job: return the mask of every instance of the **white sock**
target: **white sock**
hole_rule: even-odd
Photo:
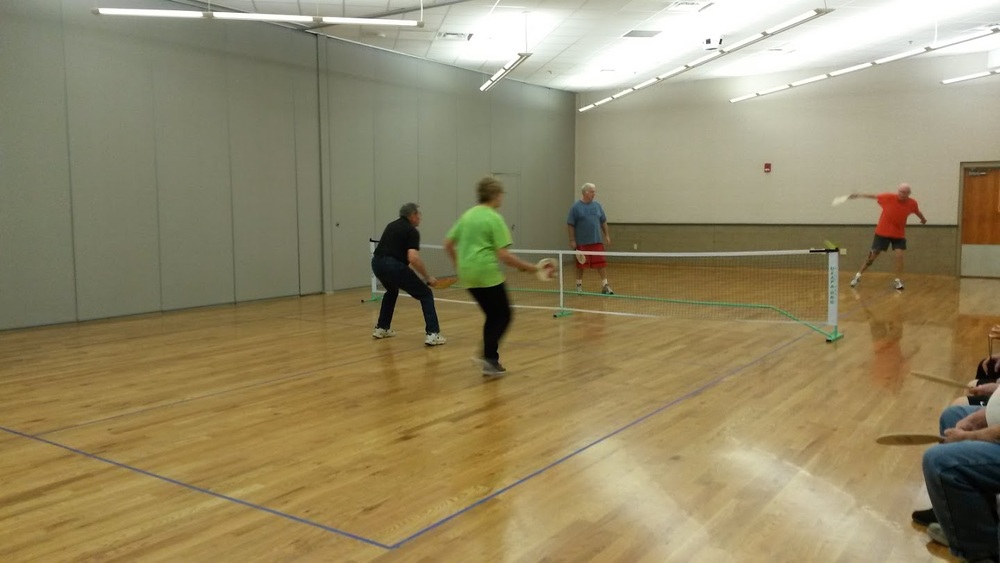
[[[606,286],[608,285],[608,281],[607,279],[603,279],[602,282],[604,286]]]

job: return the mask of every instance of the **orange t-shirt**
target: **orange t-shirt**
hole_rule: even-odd
[[[882,212],[875,230],[876,235],[889,238],[905,238],[905,226],[909,215],[917,213],[919,209],[916,200],[909,198],[905,201],[900,201],[896,193],[884,193],[877,196],[877,202],[882,208]]]

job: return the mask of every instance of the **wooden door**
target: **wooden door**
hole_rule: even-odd
[[[962,248],[962,257],[961,272],[962,276],[980,277],[1000,277],[1000,168],[968,168],[964,170],[962,214],[960,233]]]

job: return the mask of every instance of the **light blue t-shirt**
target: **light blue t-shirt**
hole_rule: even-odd
[[[585,204],[582,200],[577,200],[570,209],[566,224],[574,226],[576,245],[603,243],[601,224],[608,222],[601,205],[595,200]]]

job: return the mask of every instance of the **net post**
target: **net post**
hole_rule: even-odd
[[[834,248],[828,248],[826,252],[828,260],[828,293],[827,297],[828,309],[828,313],[827,324],[832,327],[832,331],[827,334],[826,342],[833,342],[843,338],[843,334],[839,332],[838,327],[839,282],[839,263],[840,249],[836,247]]]
[[[559,309],[552,316],[557,318],[573,314],[565,308],[565,298],[564,275],[564,262],[565,256],[563,251],[558,251],[558,263],[559,305]]]
[[[371,286],[371,297],[367,300],[362,300],[362,302],[372,302],[381,300],[382,296],[377,293],[377,279],[373,271],[372,273],[370,282]],[[370,251],[370,257],[373,258],[378,241],[373,239],[369,239]]]

